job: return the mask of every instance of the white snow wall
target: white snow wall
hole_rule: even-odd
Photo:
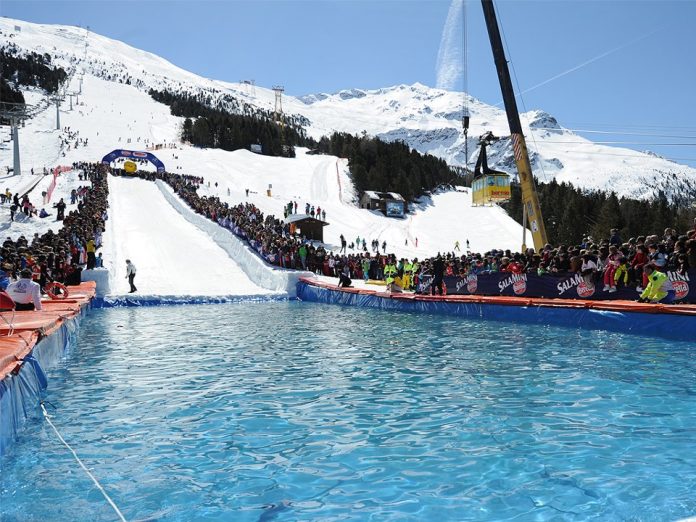
[[[203,216],[196,213],[176,195],[171,187],[161,180],[157,180],[156,184],[168,202],[188,221],[209,235],[231,258],[235,260],[250,279],[261,287],[269,290],[287,293],[290,297],[297,297],[297,283],[300,277],[315,277],[311,272],[291,270],[273,267],[264,262],[254,250],[245,242],[236,237],[232,232]]]
[[[97,283],[96,292],[96,296],[102,298],[110,293],[110,276],[109,271],[105,268],[96,268],[98,269],[88,270],[86,269],[81,272],[81,281],[94,281]]]

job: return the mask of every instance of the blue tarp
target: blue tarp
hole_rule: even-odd
[[[579,308],[563,308],[536,306],[513,306],[473,303],[424,301],[394,298],[345,292],[323,288],[300,282],[298,286],[298,298],[305,301],[375,308],[386,310],[453,315],[475,319],[493,320],[605,330],[678,340],[693,341],[696,337],[696,317],[683,315],[607,311]]]
[[[78,320],[65,321],[57,331],[42,339],[25,359],[18,373],[6,376],[0,383],[0,457],[4,454],[13,442],[28,418],[36,414],[36,408],[48,383],[44,370],[57,364],[74,338]]]
[[[274,295],[257,295],[212,296],[129,296],[97,298],[93,299],[92,308],[136,307],[180,305],[209,304],[237,303],[254,302],[283,301],[291,299],[286,294]]]

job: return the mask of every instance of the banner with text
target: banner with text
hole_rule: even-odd
[[[463,277],[446,275],[443,279],[447,294],[503,295],[508,296],[601,300],[636,300],[640,295],[634,285],[617,287],[617,292],[604,291],[602,282],[599,278],[590,284],[578,273],[558,274],[548,274],[541,276],[534,274],[518,274],[499,272],[500,273],[474,274]],[[675,291],[675,300],[696,303],[696,289],[690,285],[696,277],[696,268],[683,274],[673,271],[667,272]],[[431,280],[429,276],[419,284],[418,293],[430,293]]]

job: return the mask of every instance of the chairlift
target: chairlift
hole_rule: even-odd
[[[510,200],[511,196],[510,177],[507,173],[489,168],[487,162],[486,146],[500,139],[489,132],[481,136],[479,141],[480,149],[479,156],[474,171],[474,179],[472,183],[472,203],[474,206],[498,204]]]

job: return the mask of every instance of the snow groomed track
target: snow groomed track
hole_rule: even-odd
[[[96,292],[96,285],[92,282],[85,282],[78,286],[68,286],[70,292],[67,299],[42,302],[44,309],[40,311],[2,312],[0,324],[0,457],[5,452],[41,398],[41,393],[47,386],[46,376],[43,369],[54,366],[60,359],[71,343],[82,316],[89,308]]]
[[[302,277],[298,284],[297,295],[301,300],[328,304],[337,304],[411,312],[444,314],[481,319],[573,327],[587,329],[612,331],[678,340],[693,340],[696,336],[696,305],[666,305],[620,301],[595,301],[571,299],[524,298],[518,297],[465,295],[437,296],[382,292],[355,288],[338,288],[334,285]]]
[[[214,241],[203,231],[189,222],[165,199],[155,183],[138,179],[109,176],[110,218],[107,222],[107,231],[105,235],[104,256],[110,272],[110,287],[113,295],[127,295],[129,288],[125,275],[125,261],[130,258],[137,268],[135,284],[138,288],[138,296],[166,298],[176,296],[201,297],[242,296],[247,297],[268,295],[275,293],[252,282],[236,262]]]

